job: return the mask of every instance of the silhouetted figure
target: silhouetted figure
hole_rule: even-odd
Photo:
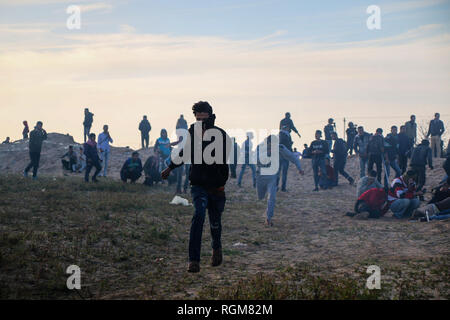
[[[10,144],[10,137],[7,137],[5,141],[2,142],[2,144]]]
[[[94,114],[90,112],[88,108],[85,108],[84,114],[85,116],[83,124],[84,128],[84,142],[86,143],[88,136],[89,138],[91,127],[92,127],[93,119]]]
[[[315,189],[312,191],[319,191],[319,169],[322,174],[327,172],[325,161],[325,157],[330,153],[328,148],[329,144],[325,141],[321,139],[323,133],[319,130],[316,130],[315,136],[315,140],[311,143],[309,148],[312,161],[312,166],[314,174],[314,179]]]
[[[416,142],[417,132],[417,126],[415,114],[410,116],[410,121],[407,121],[405,124],[405,133],[408,137],[410,139],[411,145],[412,146],[414,146]]]
[[[347,160],[348,150],[346,142],[343,139],[339,138],[336,132],[334,132],[330,135],[335,142],[333,147],[332,152],[334,156],[334,161],[333,166],[335,173],[335,185],[338,186],[338,180],[339,174],[343,175],[347,179],[351,185],[354,183],[354,179],[345,171],[346,162]]]
[[[435,113],[435,117],[434,119],[430,121],[429,128],[428,132],[426,137],[428,138],[431,134],[431,148],[435,157],[440,158],[441,156],[441,148],[442,150],[441,141],[441,137],[445,130],[443,122],[440,119],[440,115],[439,113]]]
[[[40,158],[42,147],[43,141],[47,139],[47,134],[43,127],[43,123],[40,121],[38,121],[34,130],[30,134],[29,145],[30,163],[24,171],[24,176],[27,177],[30,169],[33,168],[33,179],[36,179],[39,166]]]
[[[328,148],[329,152],[331,152],[332,146],[332,139],[331,134],[336,131],[336,126],[334,122],[334,119],[330,118],[329,120],[328,118],[328,123],[324,128],[325,140],[328,144]]]
[[[149,143],[149,134],[151,130],[151,126],[149,120],[148,122],[147,117],[148,116],[144,115],[142,120],[139,125],[139,130],[141,133],[141,139],[142,149],[146,148],[147,149],[148,149]]]
[[[284,127],[282,126],[287,126],[289,133],[291,130],[294,131],[300,138],[301,136],[295,126],[291,118],[291,114],[288,112],[285,113],[285,118],[283,118],[280,122],[280,130]]]
[[[186,129],[186,130],[188,129],[188,125],[186,120],[184,118],[183,114],[181,114],[179,119],[178,120],[176,125],[176,129]]]
[[[356,138],[357,132],[357,131],[353,123],[354,122],[349,122],[348,127],[346,131],[347,137],[347,147],[349,151],[349,154],[352,155],[354,147],[353,147],[355,136]]]
[[[22,133],[23,137],[23,139],[28,139],[29,129],[29,127],[27,121],[23,121],[24,128]]]
[[[100,176],[107,177],[108,165],[111,149],[109,144],[114,142],[110,135],[108,125],[104,125],[103,130],[103,131],[98,137],[98,147],[100,154],[100,160],[102,161],[103,169],[103,174],[100,174]]]

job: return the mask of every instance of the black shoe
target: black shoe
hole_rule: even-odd
[[[215,250],[213,248],[213,251],[211,259],[211,266],[214,267],[221,265],[223,259],[222,250],[220,247],[219,249]]]
[[[282,192],[287,192],[287,189],[281,189]]]
[[[313,189],[314,192],[318,192],[320,190],[316,187],[317,188]]]
[[[353,212],[352,212],[348,212],[344,215],[351,217],[353,217],[357,214]]]
[[[193,261],[192,260],[189,264],[188,269],[187,271],[193,273],[198,273],[200,271],[200,267],[199,262]]]

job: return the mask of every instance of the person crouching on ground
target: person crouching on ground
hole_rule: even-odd
[[[189,249],[189,263],[188,272],[200,272],[201,243],[206,211],[208,209],[209,218],[212,242],[212,251],[211,266],[215,267],[220,265],[223,259],[221,238],[222,228],[221,218],[224,210],[226,200],[225,193],[225,185],[228,179],[229,175],[228,157],[231,150],[231,140],[224,130],[215,126],[215,115],[212,108],[208,102],[201,101],[193,105],[193,112],[197,122],[188,129],[189,133],[186,144],[191,146],[189,154],[187,156],[191,163],[190,180],[192,197],[195,210],[192,220],[190,232]],[[171,171],[180,166],[185,162],[177,160],[175,164],[172,159],[169,167],[161,173],[161,177],[166,180],[169,176]],[[211,154],[211,144],[217,144],[216,139],[223,139],[220,145],[223,149],[214,148],[214,155]],[[203,135],[215,132],[214,139],[203,139]],[[183,157],[185,149],[184,147],[177,156]],[[208,157],[213,158],[211,162],[204,158],[205,152]],[[219,153],[217,157],[215,155]]]
[[[412,212],[419,207],[420,203],[418,196],[424,195],[422,191],[416,192],[416,186],[417,174],[414,170],[409,170],[403,175],[399,177],[394,179],[391,184],[388,195],[388,200],[394,217],[399,219],[411,216]]]
[[[89,177],[92,167],[97,168],[92,178],[92,182],[98,182],[98,180],[96,179],[102,168],[100,159],[98,153],[96,140],[96,135],[93,133],[91,133],[87,142],[83,146],[84,154],[86,157],[86,159],[85,181],[89,183]]]
[[[127,183],[128,179],[131,180],[132,184],[136,182],[141,176],[142,172],[143,169],[141,160],[139,157],[139,153],[135,151],[135,152],[132,153],[132,157],[126,160],[122,168],[120,173],[121,179],[124,183]]]
[[[357,197],[359,197],[366,191],[370,189],[377,188],[384,188],[381,184],[377,179],[377,172],[373,170],[370,170],[367,176],[362,177],[358,182],[357,189]]]

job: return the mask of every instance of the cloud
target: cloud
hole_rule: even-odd
[[[440,5],[446,3],[450,3],[450,0],[417,0],[415,1],[393,2],[392,3],[380,5],[382,14],[386,14],[402,12],[412,10],[420,9]]]
[[[101,3],[95,3],[83,5],[80,5],[81,10],[82,14],[83,12],[98,11],[110,11],[113,7],[112,5],[104,2],[99,2]]]

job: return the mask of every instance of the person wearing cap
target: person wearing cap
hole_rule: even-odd
[[[149,142],[149,134],[152,128],[149,121],[148,120],[146,115],[144,115],[142,120],[139,125],[139,130],[141,133],[141,139],[142,149],[147,148],[148,150]]]
[[[329,144],[325,141],[321,139],[322,133],[319,129],[315,133],[315,140],[311,142],[309,149],[310,150],[310,154],[312,161],[312,166],[314,174],[314,178],[315,188],[313,191],[319,191],[319,178],[320,180],[319,171],[324,173],[327,172],[325,164],[325,158],[329,153]]]
[[[335,132],[335,126],[334,119],[330,118],[329,120],[328,118],[328,123],[324,128],[325,140],[328,144],[328,148],[329,152],[331,152],[332,146],[332,135],[331,137],[332,132]]]
[[[33,168],[33,179],[36,179],[39,166],[40,159],[43,141],[47,139],[47,132],[43,128],[43,123],[39,120],[36,125],[34,130],[32,130],[30,134],[29,145],[29,149],[30,161],[29,165],[25,168],[24,172],[24,176],[28,178],[28,173],[31,168]]]
[[[280,122],[280,130],[284,127],[282,126],[287,126],[289,133],[291,130],[294,131],[300,138],[301,136],[295,126],[291,118],[291,114],[288,112],[285,113],[285,118],[283,118]]]
[[[382,166],[383,162],[384,150],[384,139],[382,134],[383,130],[380,128],[378,128],[375,133],[375,134],[370,137],[367,147],[368,159],[368,171],[373,170],[373,165],[376,164],[377,178],[380,183],[381,182]]]
[[[121,178],[121,179],[125,184],[129,179],[133,185],[133,183],[134,183],[141,177],[143,168],[142,165],[141,159],[139,157],[139,153],[135,151],[135,152],[132,153],[132,157],[126,160],[122,167],[120,174]]]
[[[432,156],[432,151],[429,145],[429,141],[425,139],[422,142],[410,151],[410,168],[416,172],[418,181],[417,190],[421,191],[426,181],[426,167],[427,163],[431,170],[433,169]]]
[[[84,128],[84,143],[85,141],[85,144],[89,137],[91,128],[92,127],[93,119],[94,114],[90,112],[88,108],[85,108],[84,113],[85,116],[83,124]]]
[[[210,104],[203,100],[194,104],[192,109],[197,122],[191,125],[189,129],[185,146],[179,151],[173,153],[169,166],[161,174],[162,179],[167,179],[171,171],[187,162],[191,163],[189,180],[191,185],[191,191],[194,208],[194,214],[191,223],[189,245],[189,259],[188,272],[200,272],[201,243],[206,211],[208,211],[209,221],[212,241],[211,243],[212,249],[211,266],[216,267],[222,264],[223,259],[221,238],[222,230],[222,215],[226,203],[225,186],[229,176],[228,158],[232,147],[231,140],[225,131],[215,125],[216,117]]]

